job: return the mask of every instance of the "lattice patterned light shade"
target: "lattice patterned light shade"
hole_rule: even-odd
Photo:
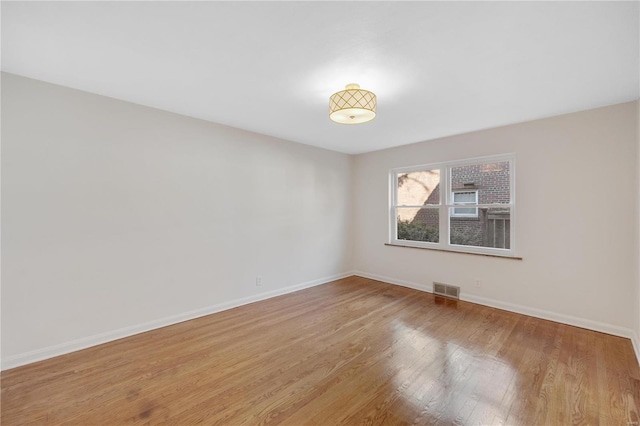
[[[377,101],[376,95],[372,92],[361,89],[358,84],[350,84],[346,86],[345,90],[334,93],[330,98],[330,104],[329,113],[330,119],[336,122],[344,124],[358,124],[367,122],[375,118]]]

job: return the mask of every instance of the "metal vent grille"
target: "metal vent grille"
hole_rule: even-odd
[[[452,298],[459,299],[460,287],[434,282],[433,283],[434,294]]]

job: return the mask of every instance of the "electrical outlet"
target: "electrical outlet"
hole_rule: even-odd
[[[255,280],[256,286],[262,286],[262,276],[256,276],[256,282]]]
[[[482,286],[482,281],[480,279],[476,279],[475,282],[475,287],[477,288],[481,288]]]

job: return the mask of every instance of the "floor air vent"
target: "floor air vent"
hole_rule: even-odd
[[[459,299],[460,287],[453,286],[435,282],[433,282],[433,286],[434,294],[452,298]]]

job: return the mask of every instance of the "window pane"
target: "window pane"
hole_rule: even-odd
[[[401,173],[397,175],[397,201],[398,205],[415,206],[434,204],[440,204],[440,170],[428,170],[406,173]]]
[[[477,217],[478,213],[477,212],[477,208],[455,207],[457,208],[453,208],[453,216],[468,216]]]
[[[397,209],[397,240],[404,240],[430,242],[439,242],[439,208],[403,208],[401,207]]]
[[[476,192],[454,192],[454,203],[476,203]]]
[[[500,207],[498,208],[477,208],[477,217],[473,218],[469,217],[460,217],[455,214],[463,208],[450,208],[449,227],[450,225],[450,244],[470,246],[498,248],[510,249],[510,229],[511,215],[510,208],[506,207]]]
[[[461,197],[466,197],[458,194],[470,194],[472,191],[464,192],[465,189],[469,190],[473,189],[478,191],[478,204],[491,204],[495,203],[506,204],[510,203],[510,178],[509,161],[481,164],[475,164],[451,167],[451,191],[454,192],[454,202],[464,202]]]

